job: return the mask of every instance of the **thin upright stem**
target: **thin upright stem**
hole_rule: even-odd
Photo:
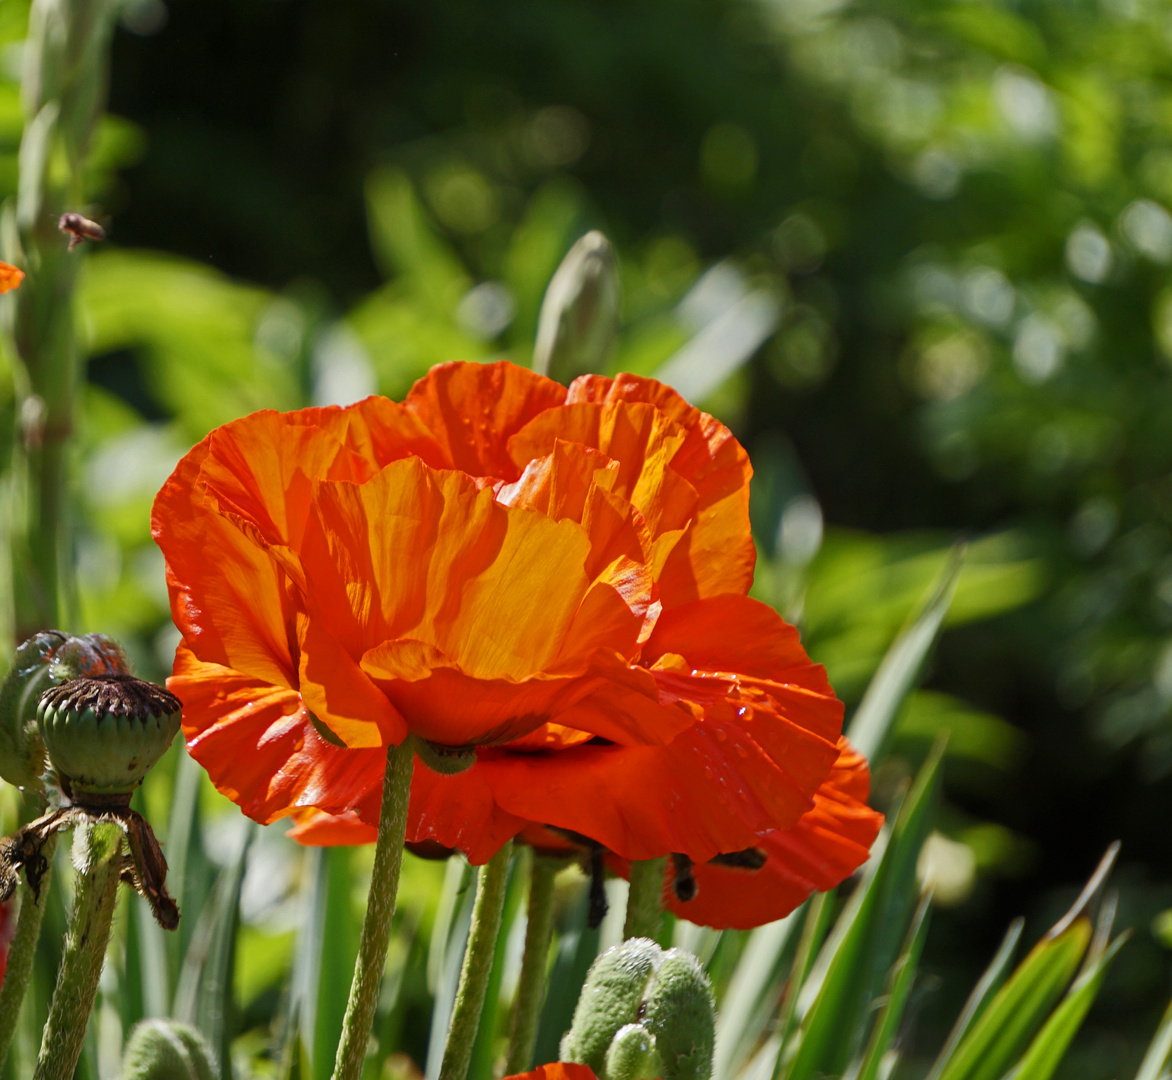
[[[664,885],[666,857],[654,859],[635,861],[630,864],[630,887],[623,935],[625,939],[636,937],[655,938],[659,932],[662,916],[662,898]]]
[[[407,738],[401,745],[388,748],[371,886],[350,993],[334,1067],[333,1080],[358,1080],[361,1074],[387,955],[401,869],[414,758],[413,739]]]
[[[15,933],[9,951],[7,965],[0,991],[0,1070],[5,1063],[16,1027],[19,1014],[33,969],[36,950],[49,893],[53,858],[58,838],[53,834],[40,851],[48,865],[39,882],[39,895],[35,896],[26,882],[20,889],[20,905]]]
[[[122,831],[114,824],[87,825],[78,840],[88,848],[84,855],[85,869],[78,872],[73,912],[35,1070],[33,1080],[72,1080],[81,1053],[88,1021],[95,999],[111,928],[121,868]]]
[[[465,1080],[478,1030],[501,923],[512,845],[511,840],[480,870],[470,930],[442,1063],[438,1080]]]
[[[554,891],[554,880],[563,861],[533,853],[532,857],[526,933],[523,955],[514,1008],[513,1023],[506,1065],[506,1074],[522,1073],[532,1068],[538,1024],[545,995],[549,948],[552,935]]]

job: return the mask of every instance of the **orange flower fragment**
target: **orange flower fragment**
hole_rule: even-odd
[[[530,1072],[505,1077],[504,1080],[597,1080],[596,1075],[589,1066],[572,1063],[557,1062],[538,1067]]]
[[[25,277],[25,272],[16,266],[0,261],[0,294],[10,291],[19,287]]]

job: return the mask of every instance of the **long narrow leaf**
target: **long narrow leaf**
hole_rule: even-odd
[[[903,949],[893,968],[886,1000],[873,1029],[858,1075],[858,1080],[879,1080],[881,1062],[892,1049],[902,1016],[913,985],[928,926],[931,896],[929,892],[921,898]]]
[[[805,909],[800,908],[783,919],[757,928],[749,934],[724,994],[718,1014],[713,1074],[718,1080],[735,1075],[748,1058],[761,1035],[772,1011],[781,958]]]
[[[1020,1062],[1010,1075],[1015,1080],[1050,1080],[1101,987],[1107,968],[1130,935],[1125,933],[1117,938],[1075,982],[1066,996],[1034,1039]]]
[[[175,1017],[199,1029],[216,1053],[225,1080],[230,1078],[228,1049],[231,1035],[228,1022],[231,1010],[233,966],[238,925],[239,901],[247,854],[257,826],[248,821],[242,829],[236,852],[220,873],[208,904],[201,913],[184,961],[175,1000]]]
[[[894,719],[907,694],[917,682],[925,659],[935,640],[953,597],[963,563],[964,545],[958,544],[954,548],[944,571],[928,599],[887,651],[852,719],[847,735],[854,746],[872,762],[880,756]]]
[[[1005,982],[1009,966],[1025,925],[1024,919],[1019,917],[1013,921],[992,961],[974,988],[951,1031],[926,1080],[936,1080],[974,1021],[978,1018],[993,996]],[[1172,1038],[1172,1024],[1169,1029]]]
[[[1171,1001],[1164,1014],[1134,1080],[1159,1080],[1166,1072],[1172,1052],[1172,1003]]]

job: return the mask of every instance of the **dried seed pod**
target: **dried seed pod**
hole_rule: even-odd
[[[172,741],[180,726],[180,701],[163,688],[125,674],[102,674],[79,677],[45,691],[41,696],[37,714],[46,750],[64,792],[72,798],[89,795],[129,796]]]

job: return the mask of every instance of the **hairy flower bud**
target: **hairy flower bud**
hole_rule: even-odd
[[[37,714],[48,757],[66,794],[129,795],[171,743],[180,726],[180,701],[167,690],[125,674],[83,676],[43,692]]]
[[[182,1077],[191,1080],[212,1080],[220,1074],[213,1066],[213,1055],[202,1035],[189,1025],[166,1019],[150,1019],[142,1022],[134,1028],[127,1043],[123,1061],[122,1080],[171,1080]]]
[[[562,1059],[590,1066],[602,1080],[643,1080],[657,1076],[665,1080],[710,1080],[715,1038],[715,1008],[709,981],[696,957],[675,948],[664,953],[654,941],[637,937],[607,951],[596,960],[587,977],[570,1029],[560,1046]]]

